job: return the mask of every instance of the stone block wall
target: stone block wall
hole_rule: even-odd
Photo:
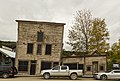
[[[75,56],[63,57],[62,60],[63,65],[64,64],[68,63],[66,64],[78,64],[76,65],[78,66],[81,64],[83,65],[80,67],[84,68],[81,70],[84,70],[84,75],[92,75],[96,72],[103,72],[107,70],[107,60],[105,59],[107,59],[106,55],[97,55],[99,56],[93,55],[89,55],[85,57],[81,56]],[[100,70],[100,68],[102,65],[103,70]],[[77,67],[77,69],[79,68]],[[94,64],[95,63],[97,64]]]
[[[107,65],[107,61],[106,58],[107,60],[106,56],[98,56],[96,57],[86,57],[85,60],[85,66],[86,64],[85,70],[85,74],[89,74],[87,75],[92,74],[93,74],[95,69],[92,67],[95,65],[92,63],[97,62],[98,64],[97,63],[98,67],[97,65],[98,68],[95,68],[98,69],[98,72],[105,72],[107,68],[106,69]],[[90,66],[91,67],[91,71],[87,71],[87,66]],[[103,67],[104,70],[100,70],[100,66],[104,66]]]
[[[16,62],[16,66],[18,69],[18,61],[21,60],[27,60],[29,61],[28,65],[29,63],[28,69],[28,73],[26,72],[28,74],[30,74],[30,62],[31,60],[35,60],[37,61],[36,66],[36,74],[40,73],[41,66],[39,65],[41,65],[41,61],[45,61],[58,62],[60,61],[62,46],[63,41],[63,37],[64,25],[66,24],[62,23],[46,22],[33,21],[17,20],[18,24],[18,38],[17,47]],[[45,50],[46,44],[51,44],[52,46],[51,55],[45,55]],[[27,54],[27,43],[33,43],[33,54]],[[37,33],[40,32],[44,32],[43,37],[43,42],[38,42],[37,39]],[[37,45],[40,44],[42,45],[42,53],[41,55],[37,55]]]

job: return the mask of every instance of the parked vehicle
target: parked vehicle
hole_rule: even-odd
[[[95,79],[107,80],[108,79],[120,79],[120,70],[112,70],[111,72],[105,73],[107,72],[99,73],[95,73],[94,76]]]
[[[78,76],[82,76],[83,74],[82,70],[69,70],[69,67],[67,66],[56,66],[51,69],[47,70],[43,70],[42,69],[41,74],[44,78],[45,79],[49,79],[49,78],[54,76],[55,77],[60,77],[58,76],[67,77],[71,77],[69,78],[74,80],[77,79]]]
[[[15,74],[17,74],[17,70],[16,67],[6,66],[0,66],[0,76],[4,77],[2,78],[14,77]]]

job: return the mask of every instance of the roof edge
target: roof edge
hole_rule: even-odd
[[[16,22],[24,22],[37,23],[45,23],[54,24],[58,24],[65,25],[65,23],[61,23],[53,22],[42,21],[34,20],[16,20]]]
[[[84,56],[80,55],[82,56],[64,56],[61,58],[74,58],[87,57],[100,57],[105,56],[106,57],[108,55],[90,55]]]

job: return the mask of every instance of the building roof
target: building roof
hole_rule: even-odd
[[[61,23],[51,22],[42,21],[38,21],[34,20],[36,21],[32,20],[16,20],[16,22],[23,22],[36,23],[45,23],[52,24],[56,24],[65,25],[65,23]]]
[[[84,55],[86,56],[82,55],[78,55],[74,56],[64,56],[61,58],[77,58],[90,57],[107,57],[107,55]]]
[[[2,48],[0,48],[0,52],[9,57],[14,58],[15,58],[16,53]]]
[[[106,53],[102,54],[101,55],[98,51],[94,51],[92,54],[88,54],[85,52],[77,52],[67,51],[62,52],[70,55],[68,56],[62,56],[62,58],[76,58],[89,57],[101,57],[105,56],[106,58],[107,54]]]

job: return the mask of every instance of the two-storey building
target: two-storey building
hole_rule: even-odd
[[[16,59],[15,63],[18,70],[18,73],[24,75],[35,75],[39,74],[41,70],[46,69],[52,68],[51,67],[59,64],[60,60],[62,47],[63,39],[64,23],[46,22],[35,21],[21,20],[16,20],[17,23],[18,21],[18,35],[17,48]]]

